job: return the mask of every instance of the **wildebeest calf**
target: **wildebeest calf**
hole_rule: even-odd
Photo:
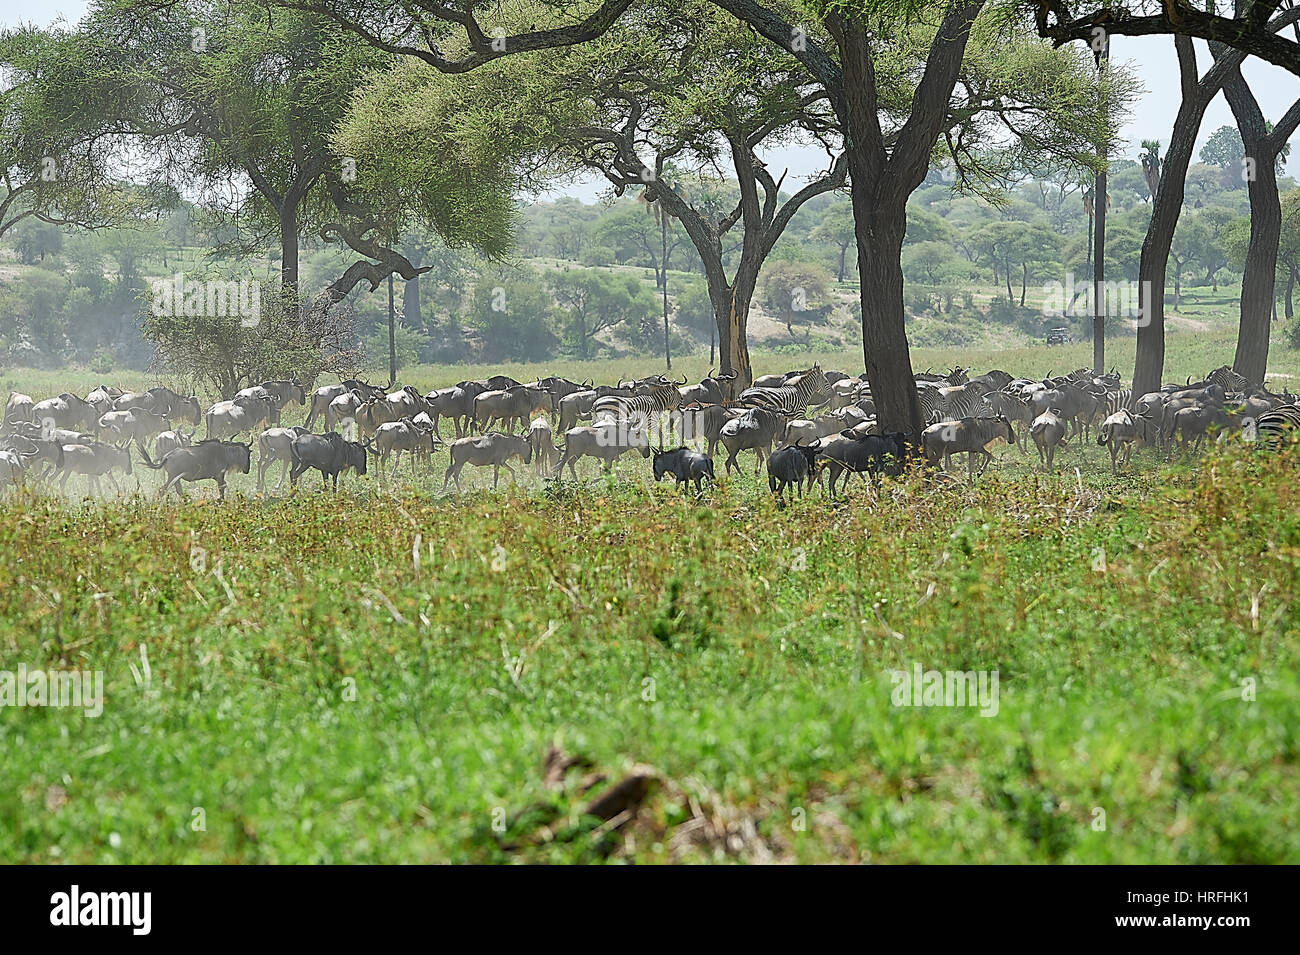
[[[702,491],[702,482],[706,477],[711,484],[715,482],[713,462],[703,454],[684,447],[666,451],[655,451],[652,464],[655,481],[659,482],[666,474],[672,474],[676,479],[677,485],[685,494],[687,481],[694,481],[697,494]]]

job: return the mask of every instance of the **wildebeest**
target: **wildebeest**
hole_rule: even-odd
[[[311,433],[304,427],[277,427],[263,430],[258,438],[259,464],[257,479],[257,490],[261,493],[264,489],[265,473],[274,462],[282,462],[284,466],[279,480],[274,490],[279,490],[288,474],[293,463],[292,440],[299,435]]]
[[[193,433],[186,433],[178,429],[159,432],[154,443],[154,456],[160,459],[171,451],[181,447],[187,447],[192,445]]]
[[[385,465],[390,454],[395,455],[394,475],[400,462],[401,452],[409,452],[413,476],[417,476],[416,465],[417,454],[428,459],[439,443],[432,430],[421,428],[409,416],[399,420],[382,424],[377,429],[373,442],[368,442],[366,446],[378,459],[378,475],[381,482],[384,477]]]
[[[316,469],[322,473],[322,487],[332,486],[336,493],[339,474],[350,468],[360,475],[367,474],[367,451],[362,443],[347,440],[336,432],[328,432],[323,435],[308,433],[299,434],[292,438],[290,447],[293,463],[290,473],[290,486],[295,486],[300,476],[308,469]]]
[[[9,485],[21,489],[25,483],[25,464],[21,456],[16,452],[6,449],[0,449],[0,491]]]
[[[504,429],[511,430],[516,420],[521,430],[536,412],[549,413],[552,409],[551,395],[543,389],[525,385],[517,385],[505,390],[484,392],[474,399],[474,428],[485,430],[498,420]]]
[[[719,403],[732,397],[732,383],[737,378],[736,374],[714,376],[710,368],[710,374],[697,383],[684,385],[679,388],[681,396],[681,404],[700,403]]]
[[[1028,431],[1040,455],[1040,462],[1048,471],[1052,470],[1057,447],[1068,444],[1067,434],[1069,429],[1068,422],[1054,410],[1047,410],[1035,417]]]
[[[31,396],[22,393],[11,392],[7,400],[3,420],[3,425],[9,425],[16,422],[28,422],[33,420],[32,410],[35,403]]]
[[[65,392],[56,397],[37,402],[31,409],[31,420],[47,425],[50,429],[57,428],[86,431],[94,429],[97,418],[94,406],[78,396]]]
[[[657,483],[667,474],[671,474],[675,477],[677,486],[685,493],[687,483],[693,481],[698,495],[702,490],[702,481],[707,478],[711,484],[715,482],[713,462],[703,454],[685,447],[664,451],[654,451],[652,466],[654,478]]]
[[[604,421],[595,425],[574,427],[565,432],[563,454],[552,473],[559,478],[567,463],[572,477],[576,481],[576,462],[583,457],[594,457],[601,461],[605,473],[611,472],[614,461],[620,456],[634,450],[644,458],[650,458],[649,442],[644,429],[630,428],[619,422]]]
[[[816,444],[804,445],[797,442],[774,451],[769,457],[767,464],[770,491],[780,500],[786,488],[793,485],[798,491],[799,498],[803,496],[805,482],[811,489],[818,450]],[[795,491],[791,491],[789,496],[793,499]]]
[[[87,475],[89,488],[92,494],[99,494],[99,477],[107,476],[116,493],[121,490],[111,472],[116,469],[128,474],[132,474],[132,464],[129,450],[116,448],[108,444],[98,443],[93,445],[73,444],[63,445],[64,461],[60,490],[65,490],[68,478],[75,474]]]
[[[528,439],[532,449],[534,467],[539,475],[549,474],[562,454],[554,445],[551,427],[548,418],[540,415],[529,424]]]
[[[338,384],[319,387],[313,392],[310,402],[308,415],[304,426],[309,430],[318,416],[326,417],[326,430],[332,430],[331,423],[328,419],[327,410],[333,400],[351,391],[357,391],[361,400],[381,396],[385,393],[382,388],[357,379],[346,379]]]
[[[741,450],[754,450],[757,456],[755,474],[761,468],[784,421],[783,416],[775,411],[758,408],[750,408],[741,415],[729,421],[722,427],[719,439],[728,452],[724,471],[729,474],[733,466],[739,475],[741,470],[735,458]]]
[[[144,450],[146,441],[168,429],[168,421],[166,417],[141,407],[128,410],[115,410],[107,412],[99,418],[97,423],[101,436],[106,434],[115,442],[129,443],[133,441],[140,450]]]
[[[818,441],[816,446],[819,469],[829,477],[829,495],[834,499],[836,482],[841,475],[845,475],[841,490],[847,483],[847,473],[898,475],[902,473],[909,460],[916,456],[915,437],[910,438],[903,431],[884,434],[860,434],[850,430]]]
[[[1107,417],[1099,429],[1098,445],[1108,446],[1112,460],[1112,472],[1116,474],[1119,463],[1119,458],[1122,448],[1123,466],[1127,466],[1135,443],[1140,441],[1146,444],[1153,443],[1154,429],[1149,418],[1131,413],[1127,410],[1121,410]]]
[[[286,406],[292,404],[302,405],[306,404],[306,396],[304,388],[296,379],[266,380],[257,385],[237,392],[236,397],[245,396],[269,396],[273,398],[276,404],[277,412]]]
[[[121,389],[106,385],[101,383],[98,387],[91,391],[86,397],[87,403],[93,406],[97,414],[101,415],[112,409],[113,402],[124,393]]]
[[[460,489],[460,472],[467,463],[480,467],[492,466],[494,470],[493,488],[498,487],[500,468],[505,467],[512,477],[517,477],[514,469],[507,463],[510,458],[517,457],[526,465],[531,462],[532,449],[525,435],[509,435],[498,432],[491,432],[485,435],[464,437],[453,442],[449,447],[450,463],[444,475],[443,491],[447,489],[453,478]]]
[[[220,499],[224,500],[227,475],[232,472],[249,474],[251,463],[251,440],[248,444],[207,439],[190,446],[174,449],[155,463],[142,451],[143,462],[147,468],[164,471],[166,479],[159,496],[164,497],[172,488],[183,498],[181,482],[216,481]]]
[[[988,417],[969,417],[954,421],[936,423],[926,428],[920,438],[927,460],[936,465],[940,458],[944,459],[946,469],[951,469],[951,454],[964,452],[968,453],[968,476],[973,478],[976,474],[974,462],[977,454],[984,458],[978,473],[982,474],[992,459],[992,454],[987,448],[998,440],[1014,443],[1014,434],[1010,423],[1005,416]]]
[[[451,418],[458,438],[463,436],[473,412],[474,393],[460,386],[455,386],[430,392],[424,396],[429,414],[436,434],[440,437],[438,430],[438,419],[443,416]]]
[[[213,405],[206,414],[206,438],[218,440],[231,438],[243,432],[251,432],[262,424],[273,422],[276,412],[275,399],[265,395],[239,397]]]

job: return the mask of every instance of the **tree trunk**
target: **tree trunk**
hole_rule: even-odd
[[[1028,270],[1027,263],[1022,263],[1022,286],[1020,298],[1020,307],[1025,307],[1026,300],[1027,280]]]
[[[1252,383],[1261,383],[1265,377],[1269,349],[1270,323],[1275,307],[1275,274],[1281,227],[1281,211],[1276,172],[1276,150],[1270,143],[1269,131],[1257,102],[1240,72],[1236,70],[1224,85],[1224,92],[1238,125],[1247,156],[1254,160],[1254,175],[1249,178],[1247,185],[1251,216],[1250,235],[1243,273],[1239,328],[1233,369]]]
[[[1293,294],[1297,276],[1296,268],[1290,268],[1288,271],[1288,279],[1286,288],[1285,307],[1285,316],[1289,321],[1294,317],[1293,299]]]
[[[1107,173],[1104,166],[1095,178],[1093,201],[1094,210],[1093,271],[1093,360],[1094,374],[1100,375],[1105,373],[1105,227],[1108,199]],[[1097,58],[1099,80],[1107,71],[1109,59],[1109,35],[1103,31],[1101,41],[1102,45]],[[1099,156],[1104,162],[1107,158],[1105,152],[1100,150]]]
[[[282,258],[281,270],[282,274],[282,289],[296,293],[299,285],[299,234],[297,218],[297,204],[286,199],[282,206],[279,217],[281,238]]]
[[[658,210],[661,227],[663,250],[663,260],[664,264],[662,292],[664,340],[666,367],[668,371],[672,370],[669,331],[669,314],[668,293],[666,276],[668,251],[667,246],[667,215],[661,204]]]
[[[419,276],[405,282],[403,293],[403,320],[406,327],[423,330],[425,326],[421,312],[420,299],[420,287]]]
[[[906,212],[899,210],[891,215],[887,212],[878,216],[878,227],[870,233],[859,224],[858,255],[861,295],[864,363],[881,433],[899,431],[915,434],[923,430],[904,319],[901,255]],[[854,190],[855,217],[858,223],[870,220],[870,215],[857,215],[859,206],[870,206],[866,190]]]
[[[753,381],[753,374],[748,351],[746,333],[748,313],[753,292],[754,281],[746,277],[747,271],[743,263],[734,284],[724,287],[718,295],[711,292],[718,334],[718,360],[720,367],[719,375],[737,375],[732,384],[736,394],[751,386]]]
[[[396,317],[393,274],[390,272],[387,278],[388,290],[388,333],[389,355],[390,375],[388,388],[393,388],[397,381],[397,367],[395,341],[395,335]]]
[[[1183,96],[1174,124],[1158,188],[1152,203],[1152,215],[1142,247],[1139,269],[1141,312],[1138,323],[1133,391],[1137,396],[1159,390],[1162,382],[1165,347],[1164,296],[1169,256],[1185,193],[1185,178],[1205,109],[1218,92],[1221,80],[1214,78],[1198,81],[1195,54],[1190,39],[1176,36],[1175,44],[1179,59]]]
[[[842,284],[845,280],[847,245],[841,245],[840,250],[838,272],[838,281]]]

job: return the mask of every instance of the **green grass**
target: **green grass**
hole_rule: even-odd
[[[1296,799],[1300,688],[1296,638],[1300,508],[1295,456],[1213,455],[1197,473],[1154,463],[1113,479],[1090,454],[1082,478],[1031,474],[1005,453],[1000,469],[972,488],[901,483],[834,509],[816,497],[779,511],[749,476],[721,488],[703,505],[642,481],[607,480],[543,491],[523,489],[436,499],[420,489],[184,505],[143,500],[78,505],[43,497],[0,504],[0,667],[104,669],[108,688],[101,718],[65,709],[0,709],[0,860],[27,862],[262,862],[588,860],[1211,862],[1300,862]],[[638,763],[658,781],[618,842],[593,837],[576,793],[543,786],[541,755],[554,742],[614,778]],[[992,719],[965,708],[893,708],[887,671],[916,662],[927,668],[1000,671],[1000,710]],[[554,817],[552,842],[537,836],[539,820]],[[1241,700],[1243,678],[1256,683],[1255,701]]]

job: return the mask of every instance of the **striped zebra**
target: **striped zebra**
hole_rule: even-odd
[[[675,383],[658,374],[638,383],[649,388],[651,393],[630,396],[610,395],[599,397],[594,401],[592,416],[593,425],[599,423],[602,419],[623,422],[635,429],[650,428],[654,423],[653,419],[665,412],[674,411],[682,401],[679,386],[686,383],[686,378],[680,383]]]
[[[1135,400],[1132,389],[1120,389],[1115,391],[1108,391],[1102,415],[1103,420],[1111,415],[1124,410],[1134,412],[1133,404]]]
[[[1286,405],[1263,413],[1256,420],[1256,433],[1259,441],[1270,449],[1277,449],[1300,434],[1300,407],[1293,405]]]
[[[1217,385],[1223,388],[1225,393],[1244,392],[1249,386],[1249,381],[1243,376],[1237,373],[1228,364],[1212,370],[1206,378],[1206,385]]]
[[[931,424],[937,421],[951,421],[971,417],[981,417],[990,415],[992,411],[987,397],[980,389],[963,385],[944,388],[929,387],[921,389],[918,395],[924,423]]]
[[[831,386],[818,364],[789,379],[786,385],[778,387],[751,387],[740,394],[739,400],[747,405],[776,412],[789,417],[803,417],[810,406],[826,404],[832,396]]]

